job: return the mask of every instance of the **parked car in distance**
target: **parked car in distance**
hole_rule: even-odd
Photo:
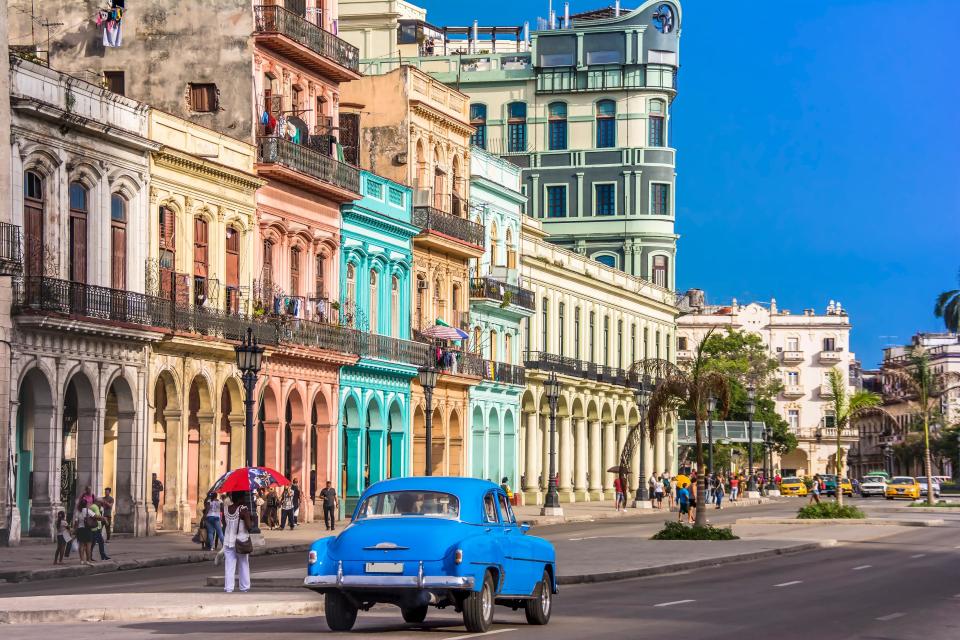
[[[808,492],[805,482],[801,478],[795,477],[786,477],[781,480],[780,488],[782,496],[806,496]]]
[[[352,516],[352,523],[334,538],[323,538],[313,543],[309,552],[305,587],[325,595],[325,618],[332,631],[348,631],[354,626],[358,612],[381,602],[398,606],[406,623],[421,623],[426,617],[429,605],[441,608],[451,606],[462,615],[469,633],[486,632],[493,622],[494,604],[524,610],[529,624],[546,625],[552,612],[552,596],[557,593],[555,549],[549,541],[527,534],[528,526],[518,524],[503,488],[489,481],[470,478],[410,477],[379,481],[365,490]]]
[[[896,498],[905,498],[918,499],[920,496],[920,485],[915,478],[903,476],[895,476],[887,483],[886,496],[887,500],[892,500]]]
[[[927,477],[921,477],[917,479],[920,486],[920,496],[928,496],[927,485]],[[941,494],[941,488],[939,483],[937,479],[933,477],[933,490],[935,498],[939,498]]]
[[[872,476],[865,476],[860,483],[860,489],[862,497],[878,496],[882,496],[886,495],[887,483],[886,479],[882,476],[874,475]]]

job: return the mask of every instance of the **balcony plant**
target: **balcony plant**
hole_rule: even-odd
[[[500,305],[500,308],[507,308],[511,304],[512,300],[512,291],[504,291],[503,299]]]

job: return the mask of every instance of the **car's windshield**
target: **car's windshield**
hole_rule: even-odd
[[[913,485],[915,480],[911,477],[896,477],[892,479],[891,484],[898,485]]]
[[[370,496],[362,503],[356,519],[379,517],[412,516],[424,516],[454,518],[459,518],[459,501],[457,497],[447,493],[428,491],[405,490],[381,493]]]
[[[873,483],[885,483],[885,479],[881,477],[877,477],[867,477],[862,480],[862,484]]]
[[[786,477],[788,478],[783,478],[781,482],[787,484],[795,484],[800,482],[799,478],[793,477]]]

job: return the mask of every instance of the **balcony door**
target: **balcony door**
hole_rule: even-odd
[[[44,211],[45,207],[44,184],[42,177],[35,172],[27,171],[24,177],[24,207],[23,211],[24,225],[24,247],[25,251],[24,262],[25,276],[43,276],[44,250],[43,236],[44,232]]]

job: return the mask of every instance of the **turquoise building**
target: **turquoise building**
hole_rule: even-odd
[[[360,180],[361,199],[342,206],[340,266],[341,317],[365,334],[366,348],[356,365],[342,367],[340,372],[339,457],[341,472],[341,494],[347,496],[343,508],[349,511],[367,486],[384,478],[408,475],[411,456],[410,382],[425,357],[424,345],[410,343],[412,238],[419,230],[411,223],[412,189],[363,170]]]
[[[485,369],[482,381],[470,389],[470,449],[468,453],[470,475],[499,482],[505,477],[512,488],[518,487],[518,435],[520,415],[520,399],[525,383],[521,345],[521,325],[533,312],[535,307],[534,292],[522,287],[519,279],[521,228],[521,208],[526,200],[520,189],[520,169],[508,162],[475,147],[471,151],[471,180],[470,187],[471,217],[485,228],[485,253],[474,266],[470,289],[470,315],[474,348],[483,356]]]

